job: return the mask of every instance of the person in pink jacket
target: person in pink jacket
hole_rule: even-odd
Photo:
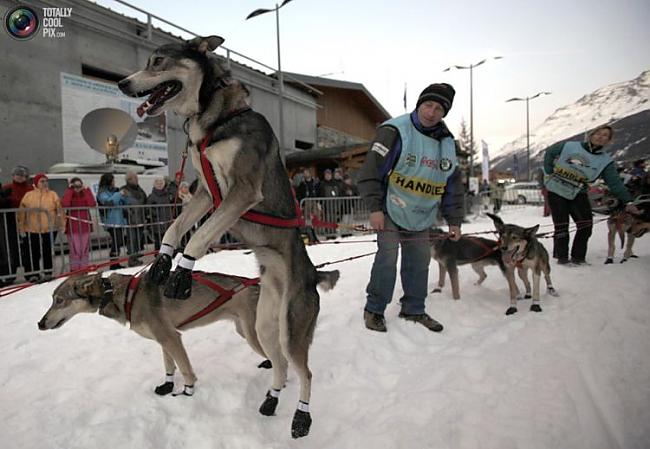
[[[88,208],[97,206],[95,199],[90,190],[84,186],[81,178],[75,177],[70,180],[70,184],[64,194],[61,205],[65,208],[71,208],[67,212],[68,217],[66,229],[66,232],[69,248],[70,271],[74,271],[86,267],[89,263],[90,239],[90,234],[92,230],[91,217]]]

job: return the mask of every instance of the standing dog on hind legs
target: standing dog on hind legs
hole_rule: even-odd
[[[540,299],[540,279],[543,272],[547,286],[547,292],[552,296],[559,296],[551,283],[549,256],[547,250],[536,238],[539,225],[529,228],[525,228],[511,224],[505,224],[499,216],[490,213],[486,213],[494,222],[499,238],[503,261],[506,267],[506,276],[509,285],[510,299],[510,305],[505,314],[510,315],[517,312],[516,306],[519,293],[515,280],[514,269],[517,268],[519,276],[524,282],[526,290],[525,299],[531,298],[531,286],[527,276],[527,270],[533,270],[532,303],[530,310],[536,312],[541,312]]]
[[[161,46],[152,53],[144,70],[134,73],[117,84],[124,94],[134,97],[150,96],[138,109],[139,114],[155,115],[168,110],[187,118],[188,150],[200,180],[200,186],[192,199],[165,233],[160,251],[148,274],[148,282],[161,283],[167,280],[164,294],[170,298],[185,299],[191,295],[191,274],[195,260],[203,256],[211,242],[217,241],[226,230],[252,249],[260,265],[261,278],[256,327],[259,340],[273,367],[273,383],[259,411],[265,415],[274,415],[279,395],[287,379],[287,365],[291,362],[300,379],[300,399],[292,423],[292,437],[307,436],[311,423],[309,408],[312,374],[308,366],[308,352],[313,336],[319,309],[319,296],[316,289],[318,283],[332,287],[338,278],[338,271],[318,273],[309,258],[299,232],[300,221],[294,196],[280,156],[278,142],[267,120],[247,106],[248,91],[223,68],[213,51],[224,42],[220,36],[196,37],[188,42]],[[182,236],[205,214],[213,207],[216,211],[192,236],[175,271],[170,275],[172,256]]]

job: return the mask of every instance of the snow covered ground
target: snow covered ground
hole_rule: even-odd
[[[482,287],[473,286],[476,276],[468,266],[461,269],[461,301],[452,301],[449,288],[427,298],[427,311],[446,326],[440,335],[398,318],[397,300],[387,308],[388,334],[373,333],[363,327],[364,290],[373,258],[369,257],[333,266],[342,272],[336,289],[321,295],[321,311],[311,354],[311,367],[314,374],[311,410],[314,421],[310,435],[297,441],[290,438],[290,423],[297,402],[298,382],[292,371],[275,417],[262,417],[257,411],[270,384],[271,372],[255,368],[261,360],[235,332],[232,324],[224,322],[187,332],[183,338],[199,379],[194,397],[157,397],[152,388],[164,379],[160,347],[103,317],[81,314],[59,330],[40,332],[35,325],[49,306],[55,282],[34,287],[0,300],[0,435],[2,448],[54,449],[161,448],[496,448],[557,448],[650,448],[650,236],[636,242],[638,258],[625,264],[602,265],[606,252],[606,226],[597,223],[588,254],[591,267],[552,267],[552,277],[561,297],[542,296],[543,313],[528,312],[529,301],[521,301],[518,313],[506,318],[507,285],[495,267],[488,268],[488,278]],[[205,257],[198,268],[244,275],[256,275],[254,257],[235,251]],[[310,246],[312,261],[320,263],[375,250],[374,243]],[[503,213],[504,220],[525,225],[550,224],[537,207]],[[466,232],[493,229],[488,218],[463,226]],[[429,284],[432,289],[438,272],[432,264]],[[402,294],[398,283],[394,298]]]

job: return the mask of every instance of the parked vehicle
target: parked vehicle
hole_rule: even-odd
[[[106,172],[112,172],[115,177],[115,186],[120,187],[126,184],[125,175],[129,169],[137,171],[139,184],[146,192],[151,192],[155,179],[167,175],[167,167],[160,167],[145,170],[143,166],[137,165],[115,164],[110,165],[86,166],[78,164],[61,163],[53,165],[49,170],[47,174],[49,181],[50,189],[56,191],[61,198],[69,184],[69,180],[75,177],[79,177],[83,182],[85,186],[89,187],[92,193],[96,196],[98,191],[99,180],[102,174]]]
[[[538,182],[517,182],[506,186],[503,201],[509,204],[543,204],[544,200]]]

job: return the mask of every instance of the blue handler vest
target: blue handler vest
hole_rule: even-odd
[[[545,182],[546,188],[550,191],[555,193],[569,200],[573,200],[584,187],[585,185],[594,181],[598,178],[603,170],[612,162],[612,158],[606,153],[591,153],[583,148],[580,142],[572,141],[564,144],[561,152],[554,166],[553,174],[551,172]]]
[[[411,122],[410,113],[387,121],[382,124],[394,126],[399,132],[402,144],[401,154],[397,163],[389,174],[386,198],[386,206],[389,216],[398,226],[411,231],[420,231],[431,227],[436,223],[439,206],[449,177],[458,165],[454,140],[450,137],[443,138],[440,142],[419,132]]]

